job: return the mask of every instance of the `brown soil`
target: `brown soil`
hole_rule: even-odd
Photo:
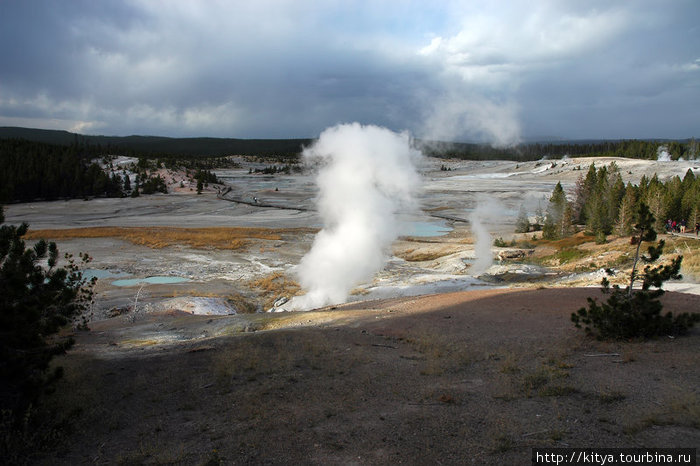
[[[700,443],[700,329],[685,337],[644,342],[601,343],[586,337],[569,322],[570,313],[586,304],[586,296],[599,295],[598,289],[561,289],[491,290],[353,304],[312,312],[219,317],[187,316],[179,314],[147,315],[133,321],[123,316],[94,323],[91,332],[79,333],[76,347],[58,361],[67,371],[49,402],[71,412],[67,438],[41,464],[529,464],[532,446],[604,447],[697,447]],[[668,293],[664,298],[666,309],[675,312],[700,309],[700,296]]]

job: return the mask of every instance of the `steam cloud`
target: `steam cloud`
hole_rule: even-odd
[[[450,141],[465,135],[489,141],[495,147],[509,147],[520,143],[520,126],[518,120],[518,106],[511,102],[498,103],[473,93],[452,91],[447,93],[447,97],[435,100],[429,105],[431,109],[422,131],[427,139]]]
[[[480,275],[488,269],[493,263],[493,255],[491,249],[493,241],[490,233],[485,223],[489,223],[498,222],[503,210],[502,206],[497,202],[491,199],[479,199],[477,208],[473,210],[469,217],[472,232],[475,237],[475,260],[469,270],[469,273],[474,276]]]
[[[671,161],[671,157],[666,146],[662,145],[657,148],[657,161],[664,162],[669,162]]]
[[[301,286],[308,294],[293,298],[285,308],[299,310],[311,309],[330,304],[344,302],[353,287],[371,278],[386,263],[388,247],[399,234],[396,215],[399,210],[413,208],[415,204],[414,195],[421,181],[414,165],[422,154],[411,146],[408,133],[396,133],[384,128],[353,123],[339,125],[325,130],[314,144],[302,152],[306,161],[321,164],[316,180],[320,191],[317,203],[324,227],[316,236],[311,249],[302,259],[296,270]]]

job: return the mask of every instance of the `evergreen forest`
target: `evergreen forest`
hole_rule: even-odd
[[[694,139],[681,141],[651,140],[584,141],[573,141],[521,144],[511,147],[495,147],[483,144],[431,142],[425,141],[417,143],[425,155],[442,158],[454,158],[468,160],[494,160],[533,161],[543,159],[560,159],[566,157],[618,157],[639,159],[656,160],[662,150],[666,152],[670,160],[695,159],[700,155],[700,144]]]
[[[101,196],[106,197],[117,197],[122,195],[123,181],[117,174],[110,176],[97,164],[91,161],[99,155],[95,147],[74,145],[65,146],[11,139],[0,140],[0,202],[20,202]]]
[[[637,220],[636,215],[641,203],[646,204],[654,218],[653,228],[659,232],[672,228],[678,231],[693,231],[697,222],[700,222],[700,179],[689,169],[683,178],[676,176],[662,183],[655,174],[651,179],[643,175],[638,185],[623,183],[618,166],[614,162],[607,166],[597,167],[592,163],[586,175],[580,177],[575,187],[572,200],[568,200],[560,183],[556,185],[549,200],[543,220],[542,230],[544,239],[557,239],[565,237],[582,228],[587,232],[594,235],[599,242],[604,242],[606,235],[615,234],[623,236],[630,235]],[[534,229],[528,220],[527,212],[521,209],[515,231],[522,232]]]

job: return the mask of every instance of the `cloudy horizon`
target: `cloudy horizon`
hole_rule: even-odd
[[[0,47],[4,63],[0,71],[0,125],[69,130],[85,134],[127,135],[136,134],[179,137],[292,138],[316,137],[328,126],[346,122],[378,125],[430,139],[486,141],[500,146],[538,138],[586,139],[685,138],[700,136],[700,3],[692,0],[662,1],[448,1],[440,2],[359,0],[355,2],[298,0],[226,1],[197,2],[156,0],[101,1],[73,0],[63,2],[32,0],[0,3]]]

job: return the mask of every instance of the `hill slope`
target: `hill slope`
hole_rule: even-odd
[[[245,139],[223,138],[174,138],[155,136],[141,136],[135,135],[123,137],[115,136],[101,136],[83,135],[66,131],[37,129],[16,127],[0,127],[0,138],[15,138],[38,142],[61,145],[84,144],[130,150],[142,153],[156,154],[216,156],[227,155],[297,155],[304,146],[311,143],[312,139]]]

